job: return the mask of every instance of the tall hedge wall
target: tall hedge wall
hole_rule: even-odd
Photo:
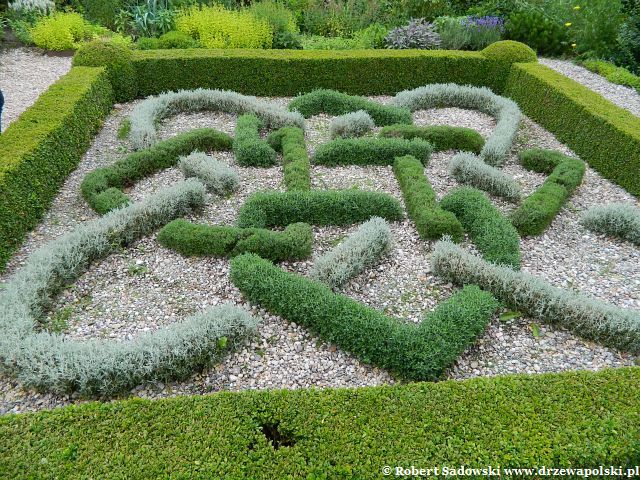
[[[326,479],[383,479],[382,467],[486,466],[519,467],[596,467],[600,465],[633,466],[640,462],[640,368],[623,368],[603,371],[479,378],[470,380],[351,389],[251,391],[159,400],[134,399],[109,403],[92,403],[33,414],[0,416],[0,478],[121,478],[131,479],[170,478],[280,479],[289,478]]]
[[[0,271],[4,268],[13,251],[20,245],[28,231],[35,227],[70,172],[74,170],[113,104],[112,89],[103,68],[76,67],[52,86],[0,136]]]
[[[456,51],[395,51],[391,50],[329,51],[237,50],[216,50],[190,49],[186,50],[152,50],[135,52],[134,61],[138,79],[139,95],[143,97],[171,90],[201,88],[216,88],[232,90],[245,94],[268,96],[291,96],[318,88],[328,88],[351,94],[372,95],[389,94],[430,83],[452,82],[462,84],[487,85],[501,91],[508,74],[508,66],[485,58],[481,53]]]
[[[524,113],[553,133],[592,167],[605,177],[618,184],[634,195],[640,196],[640,119],[629,112],[611,103],[598,94],[570,79],[540,64],[530,63],[526,64],[514,64],[509,75],[504,94],[516,101]]]

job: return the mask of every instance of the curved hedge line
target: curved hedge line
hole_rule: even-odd
[[[26,111],[0,135],[0,270],[3,270],[12,253],[22,242],[27,232],[37,225],[70,172],[74,170],[110,110],[113,100],[113,92],[106,73],[102,68],[75,67],[53,85]]]
[[[254,253],[262,257],[273,261],[298,260],[309,257],[312,252],[313,235],[310,225],[303,223],[290,224],[281,232],[255,228],[242,228],[227,226],[196,225],[183,219],[178,219],[169,223],[158,232],[157,241],[164,246],[187,256],[233,257],[243,253]]]
[[[130,199],[120,190],[124,187],[128,186],[143,178],[159,171],[177,164],[181,156],[186,155],[196,150],[230,150],[232,146],[232,138],[226,134],[212,129],[197,129],[173,137],[145,150],[135,152],[109,166],[99,168],[86,175],[81,184],[81,192],[88,203],[96,212],[103,214],[128,204]]]
[[[314,164],[330,166],[347,165],[393,165],[396,157],[410,155],[420,160],[424,165],[428,164],[433,148],[431,144],[419,138],[408,140],[401,138],[352,138],[344,139],[340,138],[324,143],[316,148],[312,160]]]
[[[261,192],[254,194],[244,203],[240,209],[237,221],[237,225],[244,228],[253,227],[262,228],[284,226],[294,223],[303,222],[318,226],[333,225],[349,225],[367,220],[373,216],[379,216],[387,220],[394,221],[403,219],[403,210],[398,200],[387,194],[378,192],[354,190],[314,190],[310,191],[278,192]]]
[[[382,128],[379,134],[380,137],[395,138],[403,138],[409,140],[416,138],[422,139],[433,145],[435,151],[445,151],[449,150],[468,151],[476,154],[480,153],[485,143],[484,138],[476,131],[469,128],[444,125],[434,125],[423,127],[412,125],[405,125],[397,124],[388,126]]]
[[[442,303],[418,325],[405,323],[389,317],[346,296],[333,293],[327,286],[299,275],[291,274],[252,254],[246,254],[231,259],[231,280],[247,299],[290,321],[308,327],[325,340],[336,344],[366,363],[372,363],[409,380],[434,380],[484,331],[491,317],[498,307],[498,302],[489,294],[474,286],[467,286]]]

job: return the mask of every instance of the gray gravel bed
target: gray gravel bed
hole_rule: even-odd
[[[640,116],[640,94],[633,88],[613,83],[609,81],[604,77],[570,61],[566,60],[540,58],[539,62],[546,66],[555,70],[594,91],[618,106],[627,110],[636,116]]]
[[[5,130],[11,122],[17,119],[21,113],[31,106],[44,91],[52,84],[71,69],[71,57],[64,57],[46,56],[39,52],[31,49],[21,48],[19,49],[0,50],[0,89],[4,94],[5,102],[2,113],[2,129]]]
[[[76,338],[130,339],[145,331],[161,328],[204,308],[226,302],[243,306],[261,318],[257,336],[221,363],[178,383],[139,386],[131,394],[148,398],[248,389],[359,386],[395,383],[389,373],[364,364],[332,345],[321,341],[305,329],[246,303],[229,280],[229,261],[224,259],[186,258],[157,244],[154,234],[96,264],[57,298],[56,305],[48,318],[64,329],[65,335]],[[584,184],[544,236],[522,240],[523,268],[561,287],[579,289],[592,296],[625,307],[640,308],[640,248],[584,230],[578,223],[579,214],[591,205],[619,201],[635,202],[633,197],[589,169]],[[634,364],[634,357],[579,339],[572,334],[521,317],[502,323],[496,314],[485,334],[462,355],[446,376],[455,379],[486,375],[606,368]],[[381,262],[353,279],[340,291],[369,306],[406,321],[417,322],[455,289],[434,276],[428,267],[432,243],[421,241],[410,221],[393,222],[394,248]],[[128,143],[116,139],[118,124],[131,109],[132,105],[121,106],[110,116],[77,170],[68,178],[48,214],[11,261],[8,272],[0,278],[5,281],[32,250],[94,216],[78,192],[83,175],[99,166],[107,165],[129,152]],[[241,175],[240,190],[229,198],[211,197],[203,211],[191,215],[190,220],[214,225],[234,223],[239,208],[251,193],[261,190],[283,190],[281,168],[238,168],[230,152],[216,152],[214,156],[235,166]],[[382,191],[403,199],[390,167],[312,167],[313,188],[358,188]],[[571,155],[553,136],[526,118],[504,169],[520,180],[526,192],[533,191],[545,178],[518,166],[516,151],[534,146],[557,148]],[[38,410],[82,401],[74,397],[57,396],[24,390],[14,379],[0,376],[0,413]],[[183,114],[163,122],[159,130],[162,139],[198,127],[211,127],[233,134],[236,116],[216,113]],[[417,124],[441,123],[473,127],[487,137],[495,123],[485,115],[458,109],[442,109],[415,113]],[[458,184],[446,173],[453,151],[435,154],[425,171],[439,198]],[[183,178],[174,167],[140,181],[126,192],[137,201],[155,190]],[[327,251],[358,227],[314,227],[314,258]],[[319,115],[308,120],[307,140],[310,152],[319,142],[328,140],[329,116]],[[314,259],[281,264],[284,269],[306,275]],[[494,199],[505,214],[515,205]]]

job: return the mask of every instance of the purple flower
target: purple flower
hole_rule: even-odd
[[[461,20],[461,24],[466,27],[470,29],[481,30],[497,30],[502,33],[504,30],[505,22],[503,18],[496,16],[470,16]]]

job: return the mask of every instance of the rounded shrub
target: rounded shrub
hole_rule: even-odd
[[[184,32],[174,31],[169,31],[158,38],[158,48],[163,49],[176,49],[197,48],[201,46],[199,42]]]
[[[496,60],[509,63],[528,63],[537,62],[537,56],[535,51],[527,45],[516,41],[508,40],[495,42],[482,50],[482,53],[485,57],[492,60]]]
[[[135,99],[136,89],[136,79],[132,59],[132,52],[128,47],[112,41],[98,40],[94,40],[83,45],[79,48],[74,57],[73,62],[73,66],[102,66],[106,67],[117,101],[129,101]]]

